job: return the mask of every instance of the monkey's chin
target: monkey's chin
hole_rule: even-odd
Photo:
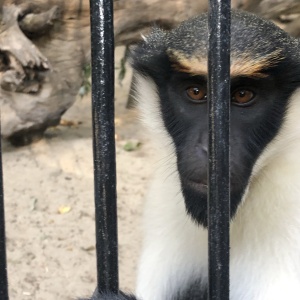
[[[187,212],[195,222],[202,226],[207,227],[208,223],[207,216],[207,194],[208,188],[206,184],[202,183],[198,183],[194,181],[185,178],[181,178],[182,192],[185,202]]]
[[[207,228],[208,224],[208,215],[207,213],[208,209],[207,204],[207,200],[208,186],[203,183],[198,183],[185,178],[181,178],[182,192],[185,202],[187,212],[196,223],[206,228]],[[231,190],[230,200],[231,202],[230,207],[230,211],[231,219],[233,218],[240,203],[242,198],[244,188],[239,189]]]

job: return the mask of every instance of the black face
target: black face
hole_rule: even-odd
[[[282,123],[287,108],[288,100],[293,91],[300,86],[300,72],[299,43],[292,39],[272,24],[251,15],[243,13],[233,13],[232,22],[232,47],[239,53],[247,53],[255,57],[265,56],[280,48],[282,58],[275,64],[271,64],[262,70],[264,76],[256,77],[236,76],[231,79],[231,112],[230,135],[230,168],[231,190],[231,216],[233,216],[243,196],[255,163],[266,146],[276,135]],[[206,95],[207,85],[207,78],[203,76],[192,76],[186,73],[176,72],[167,54],[167,49],[177,49],[191,57],[200,49],[206,50],[206,39],[207,33],[205,29],[206,15],[186,22],[179,28],[168,34],[158,30],[143,44],[137,48],[134,54],[133,66],[138,72],[150,77],[155,81],[160,97],[160,102],[164,124],[174,143],[177,154],[177,164],[187,211],[198,223],[207,226],[207,191],[208,111]]]
[[[195,76],[179,73],[173,73],[166,85],[161,85],[159,90],[165,126],[172,137],[177,151],[177,163],[187,210],[196,221],[207,227],[207,193],[208,129],[207,102],[206,95],[207,83],[205,77]],[[261,79],[247,78],[233,78],[231,85],[231,98],[230,155],[231,203],[231,212],[233,216],[245,190],[255,162],[268,143],[274,138],[281,124],[287,104],[287,95],[271,75],[266,78]]]

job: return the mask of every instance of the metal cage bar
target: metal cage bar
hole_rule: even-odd
[[[93,136],[95,197],[96,230],[97,272],[98,270],[97,287],[99,292],[111,292],[118,293],[118,252],[117,229],[116,196],[116,175],[115,152],[114,105],[114,44],[113,21],[113,0],[90,0],[91,24],[91,46],[92,68],[92,102]]]
[[[2,158],[1,135],[0,138],[0,299],[3,300],[9,300],[8,291],[7,266],[6,257],[6,247],[5,226],[4,200],[3,183],[2,161]],[[1,131],[1,117],[0,119],[0,133]]]
[[[230,116],[230,25],[231,23],[230,0],[210,0],[210,4],[208,20],[209,24],[208,83],[209,117],[209,150],[208,187],[208,217],[209,239],[209,279],[208,300],[229,300],[229,231],[230,209],[230,181],[229,158],[229,138]]]

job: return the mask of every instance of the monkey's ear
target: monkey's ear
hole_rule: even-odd
[[[144,37],[142,41],[135,46],[130,49],[131,54],[130,56],[131,60],[131,64],[134,69],[140,73],[146,74],[156,74],[162,71],[166,72],[165,68],[167,67],[166,63],[168,62],[166,51],[166,40],[167,32],[159,28],[153,28],[152,32],[148,36]]]

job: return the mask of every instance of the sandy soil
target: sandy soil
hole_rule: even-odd
[[[74,122],[72,126],[59,126],[48,130],[43,140],[27,147],[15,148],[4,141],[3,156],[4,170],[8,264],[10,299],[15,300],[37,299],[42,300],[67,300],[91,294],[96,286],[93,190],[92,139],[90,95],[77,101],[62,119]],[[128,73],[122,87],[117,84],[116,93],[116,111],[118,198],[119,223],[120,283],[121,289],[134,291],[135,271],[140,245],[140,235],[141,207],[146,187],[152,172],[153,150],[136,117],[136,112],[124,109],[128,93],[128,86],[131,77]],[[141,141],[143,145],[137,150],[129,152],[123,149],[125,143],[130,140]],[[117,63],[122,50],[118,49]]]

